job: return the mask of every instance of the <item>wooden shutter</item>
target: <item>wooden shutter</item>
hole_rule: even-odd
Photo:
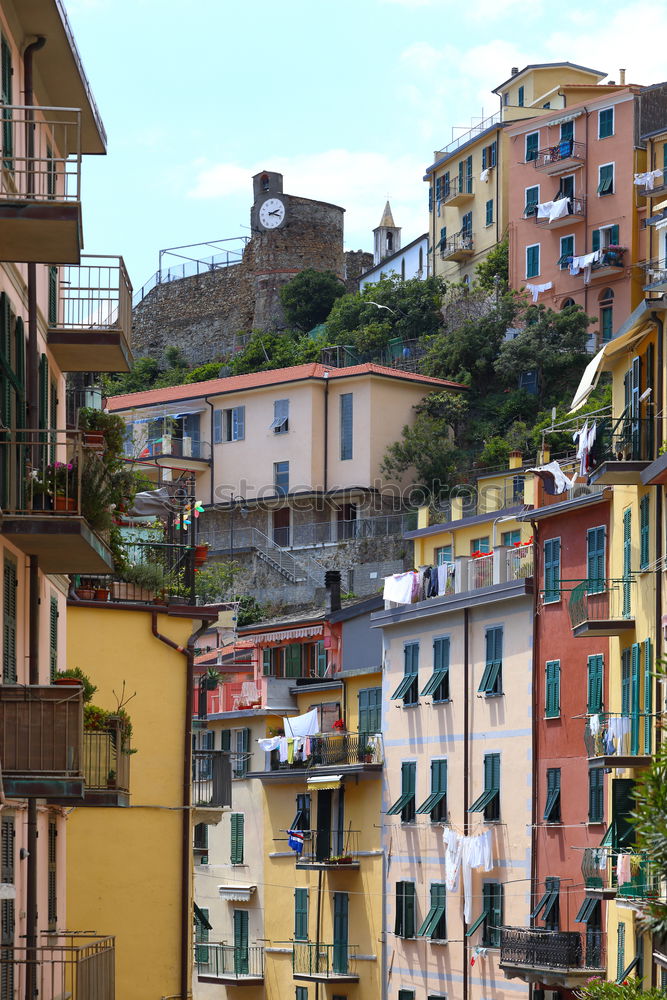
[[[3,578],[3,647],[2,676],[3,682],[15,684],[17,680],[17,571],[16,562],[5,556]]]
[[[43,429],[47,427],[48,415],[49,366],[47,356],[42,353],[39,363],[39,393],[38,397],[39,405],[39,428]]]
[[[604,815],[604,771],[600,768],[589,768],[589,822],[602,822]]]
[[[231,730],[221,730],[221,750],[229,752],[231,748]]]
[[[414,882],[404,882],[404,898],[405,916],[404,937],[414,937],[415,931],[415,886]]]
[[[615,224],[611,226],[610,240],[610,244],[615,245],[619,245],[620,235],[619,224]],[[612,178],[613,176],[613,170],[612,172]]]
[[[233,813],[231,816],[231,845],[230,858],[231,864],[243,864],[244,858],[244,815],[240,813]]]
[[[340,457],[342,461],[353,458],[353,393],[345,393],[340,395]]]
[[[4,883],[15,884],[15,821],[13,816],[3,816],[1,820],[0,839],[0,880]],[[2,899],[0,903],[0,916],[1,920],[0,943],[5,947],[13,947],[15,930],[15,903],[13,899]],[[13,963],[2,967],[2,986],[5,990],[4,997],[13,998]]]
[[[48,826],[48,855],[47,916],[49,929],[55,929],[57,925],[57,828],[55,820],[50,820]]]
[[[634,826],[630,817],[636,806],[634,793],[635,783],[633,779],[617,779],[612,779],[612,809],[613,841],[612,846],[617,849],[633,846],[635,838]]]
[[[294,929],[294,937],[298,940],[308,940],[308,889],[304,888],[295,888],[294,895],[295,916]]]
[[[632,754],[637,754],[639,747],[639,724],[640,702],[640,647],[639,643],[633,643],[631,653],[631,750]]]
[[[48,322],[50,326],[56,326],[58,319],[58,268],[55,266],[50,266],[48,272]]]
[[[248,932],[249,916],[248,911],[235,909],[233,915],[234,939],[234,971],[236,975],[247,975],[249,966],[248,943]]]
[[[555,660],[546,662],[546,698],[545,713],[546,717],[551,718],[560,716],[560,661]]]
[[[271,648],[264,648],[262,651],[262,656],[263,676],[272,676],[272,665]]]
[[[650,500],[648,494],[641,498],[640,507],[640,568],[644,569],[648,566],[650,558],[650,545],[649,547],[650,535],[649,504]]]
[[[285,676],[289,678],[296,678],[301,677],[301,656],[302,646],[298,643],[293,643],[286,646]]]
[[[214,444],[222,443],[223,439],[223,409],[215,409],[213,415],[213,434]]]
[[[447,759],[436,759],[431,762],[431,792],[447,792]]]
[[[13,105],[12,87],[13,83],[13,75],[11,51],[6,40],[2,38],[0,44],[1,82],[0,104],[7,105]],[[13,153],[13,139],[12,110],[2,109],[2,140],[3,162],[4,167],[9,170],[13,169],[13,163],[11,158]]]
[[[57,673],[58,663],[58,602],[56,597],[52,595],[50,599],[49,639],[49,649],[50,679],[53,681]]]
[[[560,539],[550,539],[544,542],[544,600],[548,603],[560,600]]]
[[[587,566],[588,592],[598,592],[604,588],[605,572],[605,540],[606,530],[604,526],[598,526],[587,530]]]
[[[601,241],[601,233],[600,229],[593,230],[591,235],[592,243],[592,251],[596,251],[600,249]]]
[[[197,944],[195,950],[195,959],[198,964],[208,964],[209,958],[209,949],[204,945],[209,939],[209,929],[205,924],[197,919],[195,936]],[[208,908],[200,907],[201,914],[208,923],[209,913]]]
[[[630,658],[631,652],[629,648],[623,650],[621,656],[621,665],[622,669],[621,678],[621,713],[626,716],[630,714],[631,704],[631,675]]]
[[[643,644],[644,668],[644,754],[651,755],[652,737],[652,655],[651,638],[646,638]]]
[[[619,922],[617,926],[617,970],[616,979],[620,980],[625,970],[625,922]]]
[[[631,509],[627,508],[623,514],[623,615],[625,617],[629,617],[631,613]]]
[[[587,669],[587,712],[590,714],[597,714],[601,712],[603,708],[603,656],[599,654],[588,656]]]
[[[348,968],[348,910],[349,904],[347,892],[334,892],[333,960],[333,971],[340,973],[346,973]]]

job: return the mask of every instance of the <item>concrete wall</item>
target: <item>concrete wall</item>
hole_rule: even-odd
[[[429,257],[428,236],[425,235],[397,253],[389,260],[382,261],[364,273],[359,282],[359,286],[361,290],[365,289],[368,285],[379,281],[382,277],[396,276],[407,280],[415,278],[424,279],[429,275]]]

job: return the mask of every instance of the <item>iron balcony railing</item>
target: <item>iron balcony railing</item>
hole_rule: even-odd
[[[434,516],[440,523],[503,510],[515,506],[523,506],[526,482],[530,478],[522,473],[507,478],[507,482],[486,484],[478,481],[475,485],[459,487],[460,491],[459,495],[438,505]]]
[[[617,418],[605,417],[598,421],[595,441],[592,448],[591,457],[598,464],[604,461],[652,461],[656,456],[656,437],[659,436],[660,425],[655,417],[634,415],[631,410],[626,410]]]
[[[462,195],[473,195],[474,191],[474,183],[472,174],[461,178],[458,176],[453,177],[446,186],[441,200],[446,204],[453,199]]]
[[[20,515],[43,514],[56,515],[69,514],[82,515],[82,485],[87,473],[82,432],[49,428],[41,430],[0,430],[0,506],[5,514]]]
[[[303,831],[304,835],[303,851],[296,855],[296,867],[315,867],[319,866],[334,867],[343,869],[352,867],[358,868],[358,857],[360,831],[347,829],[318,829]]]
[[[280,761],[279,749],[271,751],[271,770],[288,769],[299,769],[366,764],[378,765],[384,763],[384,748],[381,734],[354,733],[348,732],[336,732],[313,736],[305,739],[295,747],[292,761]]]
[[[2,105],[0,109],[0,201],[23,202],[48,201],[80,202],[81,162],[81,111],[77,109],[44,106]]]
[[[492,115],[482,120],[476,125],[469,129],[464,130],[461,135],[454,139],[441,150],[436,153],[436,159],[453,152],[460,147],[486,131],[494,125],[499,124],[503,119],[502,112],[497,112]],[[454,125],[453,128],[458,128]]]
[[[30,686],[2,684],[0,688],[0,758],[3,776],[59,778],[65,779],[81,777],[83,720],[83,696],[81,686],[70,685]]]
[[[130,783],[130,761],[131,747],[126,725],[120,717],[97,729],[88,727],[84,728],[82,753],[83,769],[86,790],[94,791],[111,790],[129,793]]]
[[[528,543],[509,548],[506,555],[507,561],[507,580],[518,580],[524,578],[529,578],[533,576],[533,548],[532,544]]]
[[[528,969],[543,969],[564,970],[579,969],[601,971],[606,965],[604,932],[591,930],[586,932],[553,931],[531,928],[504,927],[500,933],[500,966],[516,966]]]
[[[155,540],[135,541],[123,541],[122,546],[128,570],[120,570],[116,573],[87,578],[83,577],[78,578],[77,596],[82,597],[81,588],[103,589],[108,592],[104,598],[112,602],[145,604],[160,601],[164,603],[168,599],[178,603],[191,605],[195,604],[195,583],[194,544],[189,544],[187,525],[184,532],[173,532],[173,522]],[[183,541],[169,540],[177,537]]]
[[[38,947],[29,948],[24,945],[0,948],[0,975],[2,982],[16,990],[6,997],[31,996],[49,998],[67,998],[71,1000],[115,1000],[115,937],[64,931],[40,934]]]
[[[646,852],[640,851],[616,852],[606,848],[586,848],[583,853],[581,870],[587,889],[596,890],[630,900],[645,900],[657,898],[660,891],[660,873],[650,860]],[[627,869],[622,873],[620,886],[618,873],[619,859],[623,855],[629,858]]]
[[[329,944],[295,941],[293,945],[293,975],[316,976],[323,978],[333,978],[337,975],[353,976],[356,963],[356,946],[345,943]]]
[[[584,216],[586,213],[586,199],[581,197],[566,197],[569,203],[567,212],[564,216],[560,216],[559,219],[568,219],[574,216]],[[537,205],[533,206],[526,206],[526,217],[528,217],[528,207],[536,209],[530,214],[538,225],[544,225],[548,226],[553,221],[559,220],[552,220],[547,216],[538,216],[537,209]]]
[[[614,268],[622,269],[625,265],[624,255],[626,251],[626,247],[616,246],[608,246],[602,250],[599,260],[595,261],[591,266],[592,272]]]
[[[536,155],[533,160],[533,164],[536,169],[547,169],[564,161],[568,162],[573,160],[583,162],[586,154],[586,148],[584,143],[569,139],[564,139],[551,146],[538,150]]]
[[[625,757],[646,756],[651,754],[652,732],[652,714],[637,710],[623,713],[614,713],[606,712],[591,716],[586,719],[584,731],[584,740],[588,759],[607,758],[612,756]]]
[[[178,438],[172,435],[164,435],[157,438],[149,439],[138,455],[133,457],[140,461],[145,458],[162,456],[174,458],[190,458],[210,462],[211,458],[211,444],[189,436]]]
[[[213,978],[242,980],[247,979],[262,980],[264,975],[264,947],[259,945],[230,945],[223,943],[215,943],[207,942],[195,944],[195,956],[198,975]]]
[[[231,805],[232,787],[231,758],[229,752],[218,750],[194,750],[192,756],[192,805],[199,808],[223,808]]]
[[[635,587],[634,577],[618,579],[596,579],[580,581],[571,591],[568,606],[572,630],[588,623],[614,622],[632,619]]]
[[[82,255],[80,264],[62,266],[59,270],[56,300],[50,304],[49,326],[61,331],[77,331],[86,330],[92,333],[120,331],[129,345],[131,337],[132,317],[132,286],[122,257],[106,255]]]
[[[440,251],[441,259],[445,260],[461,253],[473,252],[474,246],[473,234],[457,234],[446,240],[440,247]]]
[[[641,266],[645,271],[645,289],[651,289],[654,285],[656,290],[662,290],[663,286],[667,286],[667,261],[658,259],[642,262]]]
[[[376,538],[402,535],[406,531],[416,529],[416,512],[360,517],[352,519],[317,521],[295,524],[290,528],[286,528],[274,539],[278,546],[284,548],[295,548],[322,545],[353,539]],[[232,539],[238,548],[256,545],[255,529],[235,526],[233,534],[228,530],[212,532],[205,535],[202,530],[202,541],[204,537],[214,549],[230,550]]]

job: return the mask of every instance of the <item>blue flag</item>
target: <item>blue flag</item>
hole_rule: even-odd
[[[288,846],[298,853],[302,852],[304,844],[304,835],[302,830],[288,830]]]

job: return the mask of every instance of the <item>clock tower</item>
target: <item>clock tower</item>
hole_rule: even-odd
[[[279,228],[286,223],[286,203],[283,193],[283,174],[269,171],[263,171],[253,176],[253,205],[251,211],[251,227],[253,234]]]

